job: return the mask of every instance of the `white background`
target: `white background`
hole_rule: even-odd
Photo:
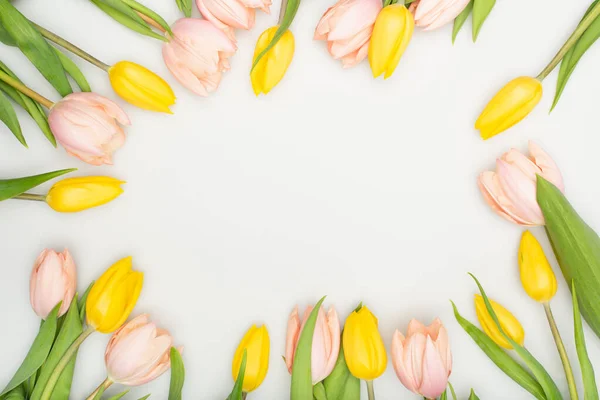
[[[427,323],[439,315],[449,329],[454,359],[452,381],[462,399],[473,386],[482,399],[523,399],[529,395],[498,370],[459,327],[452,314],[449,299],[454,300],[463,314],[475,321],[472,299],[476,288],[466,272],[476,273],[492,297],[514,311],[527,329],[526,346],[540,359],[566,395],[565,378],[541,307],[526,296],[519,283],[516,256],[521,230],[496,216],[485,205],[475,184],[478,173],[494,166],[494,159],[512,146],[524,150],[528,139],[536,139],[555,159],[563,172],[569,198],[592,227],[600,228],[598,165],[598,102],[600,47],[593,47],[578,66],[556,110],[548,116],[556,78],[553,73],[544,84],[545,96],[536,110],[518,126],[484,143],[472,127],[485,102],[508,80],[519,75],[536,75],[568,36],[589,4],[584,0],[567,3],[557,0],[499,1],[473,45],[469,20],[452,46],[451,25],[430,33],[417,31],[394,76],[386,81],[372,79],[367,62],[347,71],[330,58],[323,43],[311,40],[315,24],[332,1],[304,0],[292,28],[296,38],[296,54],[284,80],[269,96],[254,97],[248,75],[255,42],[261,31],[274,23],[280,5],[274,4],[271,17],[258,11],[255,30],[238,34],[239,50],[217,93],[208,98],[196,98],[172,79],[161,58],[161,43],[126,30],[86,1],[16,1],[16,5],[30,18],[81,46],[109,64],[125,59],[140,62],[168,79],[179,96],[173,117],[138,110],[116,98],[103,71],[77,60],[96,91],[122,103],[133,121],[125,147],[117,153],[114,166],[91,167],[51,147],[27,116],[20,119],[31,149],[22,148],[3,125],[0,129],[0,175],[4,178],[29,175],[66,167],[79,167],[77,175],[104,174],[127,180],[124,195],[109,205],[83,213],[61,216],[43,204],[9,200],[0,205],[1,264],[0,295],[2,324],[0,378],[7,381],[25,355],[39,324],[28,303],[28,280],[33,261],[43,248],[70,249],[77,263],[81,290],[117,259],[132,254],[136,268],[145,272],[145,285],[135,313],[148,312],[183,345],[187,372],[185,399],[225,399],[231,388],[231,357],[240,339],[251,323],[267,323],[272,339],[270,371],[265,382],[250,398],[268,400],[288,399],[289,377],[282,360],[288,314],[296,303],[310,304],[326,293],[343,318],[362,300],[379,316],[380,328],[388,350],[394,329],[404,330],[413,316]],[[81,399],[104,379],[103,350],[109,336],[95,334],[81,349],[72,398]],[[2,46],[0,58],[40,92],[55,100],[57,94],[19,52]],[[552,303],[577,374],[578,368],[572,340],[572,317],[568,291],[561,276],[558,294]],[[375,383],[378,399],[417,398],[402,387],[389,364],[386,373]],[[154,383],[132,390],[137,396],[152,392],[155,399],[167,398],[168,373]],[[171,23],[179,16],[175,1],[147,1]],[[600,340],[586,330],[591,358],[600,369]],[[542,229],[533,231],[548,249]]]

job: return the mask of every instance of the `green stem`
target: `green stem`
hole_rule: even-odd
[[[570,362],[563,342],[559,332],[549,303],[544,303],[543,305],[557,349],[561,359],[565,373],[568,385],[571,400],[578,400],[578,395],[575,380]]]
[[[96,389],[96,390],[87,397],[86,400],[93,400],[98,394],[101,390],[103,392],[113,384],[113,381],[109,378],[107,377]]]
[[[366,381],[368,396],[368,400],[375,400],[375,394],[374,390],[373,381]]]
[[[242,400],[246,400],[247,396],[248,393],[246,392],[242,392]]]
[[[22,193],[22,194],[12,197],[14,199],[28,200],[45,202],[46,201],[46,197],[47,196],[43,195],[28,193]]]
[[[47,39],[64,48],[74,54],[78,56],[105,71],[109,70],[110,66],[96,58],[91,55],[80,48],[74,45],[68,41],[48,30],[32,22],[32,23],[42,35]]]
[[[541,81],[558,65],[565,55],[578,40],[592,23],[600,14],[600,3],[599,1],[583,19],[574,31],[547,66],[543,69],[537,77],[537,79]]]
[[[0,80],[27,96],[36,101],[45,107],[49,109],[53,106],[53,102],[34,91],[30,89],[18,80],[5,73],[4,71],[0,71]]]
[[[282,0],[281,5],[280,11],[278,19],[278,25],[281,25],[282,22],[287,8],[288,0]]]
[[[49,400],[60,376],[68,364],[75,355],[78,349],[85,339],[91,335],[95,331],[92,327],[88,326],[75,340],[66,351],[61,358],[50,376],[42,393],[40,400]]]

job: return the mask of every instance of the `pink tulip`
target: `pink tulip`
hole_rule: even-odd
[[[364,59],[368,54],[368,49],[374,23],[382,7],[382,2],[378,0],[339,0],[335,5],[327,10],[319,22],[315,30],[314,39],[327,41],[328,51],[334,59],[341,59],[344,68],[352,67]]]
[[[123,129],[118,125],[130,125],[130,120],[123,110],[115,103],[106,98],[93,93],[82,92],[68,95],[52,107],[48,119],[49,125],[57,140],[61,143],[68,153],[92,165],[112,164],[112,154],[124,144],[125,136]]]
[[[332,372],[337,360],[340,348],[340,323],[337,313],[332,306],[326,314],[322,306],[319,311],[313,337],[311,357],[311,363],[312,379],[313,385],[323,380]],[[291,374],[296,349],[300,335],[313,308],[310,306],[305,309],[302,322],[299,318],[298,307],[295,308],[289,317],[285,353],[285,359],[288,370]]]
[[[557,166],[547,153],[542,150],[538,145],[530,141],[529,146],[530,157],[529,158],[513,148],[496,160],[496,172],[486,171],[481,174],[478,179],[478,184],[485,200],[496,213],[508,220],[516,224],[529,226],[544,225],[545,221],[540,208],[536,200],[536,176],[540,175],[552,183],[564,192],[564,183],[560,172]]]
[[[125,324],[114,333],[107,346],[105,354],[105,362],[110,382],[119,383],[128,386],[138,386],[154,380],[170,368],[170,350],[173,340],[170,334],[165,330],[157,328],[155,324],[151,323],[147,314],[142,314]]]
[[[62,254],[50,249],[44,249],[36,260],[32,272],[30,279],[30,302],[35,313],[42,319],[46,319],[48,315],[57,304],[62,301],[58,316],[62,316],[66,313],[70,306],[76,290],[76,269],[75,264],[68,250],[66,248]]]
[[[230,39],[235,40],[233,33],[233,29],[238,29],[249,30],[255,25],[255,8],[261,9],[267,13],[271,12],[270,11],[271,0],[196,0],[197,6],[203,17],[214,24],[220,29],[226,32]]]
[[[411,320],[408,326],[406,339],[397,329],[393,336],[391,352],[393,365],[399,379],[407,389],[428,399],[434,399],[441,395],[446,388],[452,367],[452,359],[447,332],[441,321],[436,318],[431,325],[427,327],[415,319]]]
[[[410,5],[409,10],[413,13],[416,26],[424,28],[424,30],[432,30],[440,27],[454,20],[463,10],[468,4],[470,0],[416,0]]]
[[[222,77],[222,72],[230,69],[228,58],[232,56],[237,49],[235,43],[222,31],[206,20],[187,18],[181,18],[171,27],[174,35],[163,47],[163,58],[170,71],[181,84],[196,94],[205,97],[217,89]]]

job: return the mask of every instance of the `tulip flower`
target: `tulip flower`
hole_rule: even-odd
[[[480,134],[483,139],[488,139],[500,133],[516,124],[526,117],[535,107],[539,102],[542,96],[542,84],[538,79],[530,77],[520,77],[511,81],[502,88],[490,101],[486,106],[478,118],[475,124],[475,129],[479,130]]]
[[[382,8],[381,0],[339,0],[335,5],[327,10],[317,25],[314,36],[314,40],[325,40],[330,54],[336,60],[340,59],[344,68],[352,67],[362,61],[367,55],[371,36],[376,18]]]
[[[265,378],[268,370],[270,350],[270,340],[267,328],[264,325],[259,327],[253,325],[245,334],[234,355],[232,366],[232,374],[234,382],[237,378],[245,349],[246,351],[246,368],[242,387],[244,392],[250,392],[255,390],[261,385]]]
[[[414,16],[415,26],[424,28],[426,31],[438,28],[454,20],[463,10],[468,4],[470,0],[416,0],[410,4],[409,10]]]
[[[373,380],[377,378],[383,374],[387,366],[387,354],[378,327],[378,320],[367,307],[361,304],[358,308],[351,313],[348,317],[345,324],[342,336],[344,356],[350,373],[357,378],[367,381],[367,386],[369,394],[369,400],[373,400],[374,396]]]
[[[475,295],[475,301],[476,315],[485,333],[498,345],[506,349],[512,349],[512,346],[501,333],[487,310],[485,304],[483,297],[479,295]],[[519,321],[506,309],[501,305],[490,299],[492,307],[497,316],[503,331],[513,340],[523,346],[525,333],[523,328]]]
[[[557,280],[540,244],[530,231],[526,230],[522,236],[518,256],[520,271],[521,282],[527,294],[536,301],[541,303],[545,303],[551,300],[557,292]]]
[[[61,254],[51,249],[44,249],[36,260],[31,274],[30,283],[30,299],[33,310],[41,319],[46,319],[48,315],[57,304],[62,301],[58,314],[59,317],[65,314],[69,308],[76,291],[76,269],[74,261],[66,248]]]
[[[229,59],[237,50],[235,43],[213,24],[205,20],[189,18],[181,18],[172,27],[173,36],[169,36],[169,42],[164,44],[162,52],[165,63],[175,78],[184,86],[195,94],[205,97],[218,88],[223,72],[230,70]]]
[[[234,29],[250,30],[254,25],[255,21],[255,8],[259,8],[268,14],[270,11],[271,0],[196,0],[197,7],[204,18],[226,33],[230,39],[235,40],[233,33]]]
[[[120,125],[130,125],[130,120],[123,110],[115,103],[103,97],[93,93],[82,92],[68,95],[52,107],[48,119],[50,127],[56,138],[70,154],[84,161],[93,165],[112,164],[112,154],[125,143],[125,134]]]
[[[339,354],[340,346],[340,322],[336,311],[332,306],[326,314],[322,306],[319,311],[313,336],[311,355],[311,363],[312,383],[314,385],[320,382],[330,375],[334,368]],[[305,310],[302,321],[299,317],[298,308],[296,306],[289,317],[285,353],[285,361],[289,372],[291,375],[296,350],[302,330],[312,311],[313,307],[309,306]]]
[[[294,37],[291,31],[286,30],[277,43],[260,59],[251,72],[251,81],[254,93],[258,96],[260,93],[267,94],[279,83],[284,76],[293,58],[295,47],[295,42]],[[279,26],[273,26],[262,33],[257,42],[253,59],[256,63],[257,56],[265,50],[273,38]]]
[[[396,3],[383,8],[377,17],[374,27],[368,52],[369,61],[372,71],[373,77],[378,77],[383,73],[385,79],[389,78],[393,73],[410,41],[414,30],[414,19],[412,15],[403,4]]]
[[[140,108],[158,112],[172,113],[169,107],[175,103],[176,98],[174,92],[166,81],[151,71],[144,67],[135,63],[127,61],[121,61],[112,66],[108,71],[111,84],[116,93],[122,98],[128,102]]]
[[[86,303],[86,312],[87,324],[102,333],[109,333],[113,332],[121,326],[126,320],[135,306],[141,291],[143,282],[143,273],[132,270],[132,257],[126,257],[113,265],[95,282],[90,291]]]
[[[511,222],[521,225],[529,226],[544,225],[544,219],[536,198],[536,176],[539,175],[556,185],[563,192],[564,186],[561,174],[555,162],[535,142],[529,141],[529,146],[530,157],[526,156],[514,149],[502,155],[496,162],[496,172],[486,171],[481,174],[478,179],[478,185],[485,200],[494,212]]]
[[[452,358],[448,338],[448,333],[440,320],[436,318],[431,325],[427,327],[420,322],[414,319],[409,323],[406,337],[396,330],[393,336],[391,352],[393,366],[398,377],[404,386],[414,393],[428,399],[435,399],[445,391],[452,368]]]
[[[45,199],[49,206],[56,211],[61,212],[78,212],[105,204],[117,198],[124,190],[119,186],[125,182],[114,178],[101,176],[88,176],[90,177],[68,178],[60,181],[54,184],[49,191]]]

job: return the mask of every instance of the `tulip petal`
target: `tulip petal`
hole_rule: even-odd
[[[298,313],[298,307],[296,306],[292,312],[288,320],[287,335],[286,339],[285,356],[285,362],[287,367],[290,374],[292,373],[292,369],[294,356],[298,340],[300,333],[301,325]]]
[[[431,338],[427,336],[423,357],[423,370],[422,381],[419,390],[420,394],[427,398],[436,398],[442,394],[446,388],[448,381],[448,373]]]
[[[392,363],[397,376],[402,383],[406,388],[414,393],[418,394],[418,386],[416,386],[412,373],[405,368],[405,360],[406,358],[404,346],[403,344],[405,340],[404,336],[396,329],[393,336],[391,348]]]
[[[529,141],[528,145],[530,153],[534,163],[541,169],[542,176],[556,186],[564,193],[564,184],[562,176],[558,167],[551,157],[545,152],[533,141]]]

